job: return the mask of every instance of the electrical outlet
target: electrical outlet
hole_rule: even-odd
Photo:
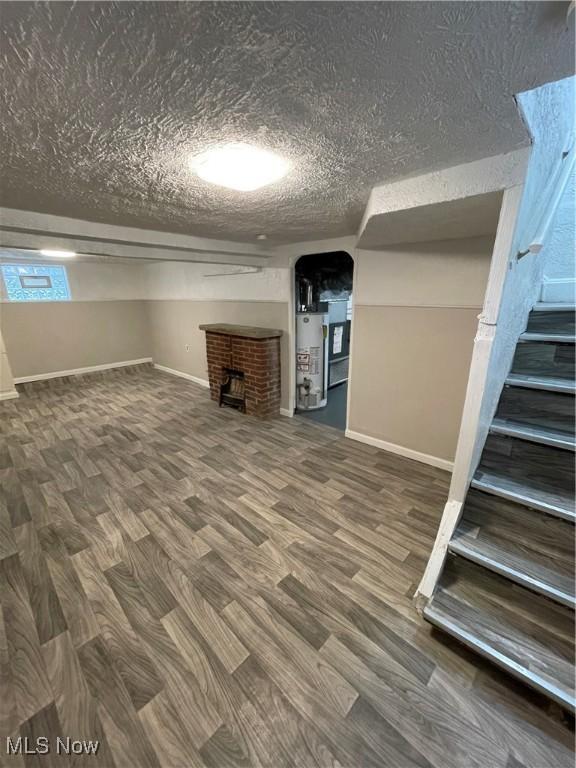
[[[188,344],[186,344],[185,347],[186,352],[190,352],[190,345]]]

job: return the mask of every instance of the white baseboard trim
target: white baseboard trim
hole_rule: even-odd
[[[576,292],[576,279],[572,278],[561,278],[557,279],[544,280],[542,287],[542,296],[541,301],[549,303],[574,303]]]
[[[19,397],[19,392],[15,389],[11,390],[8,390],[4,392],[0,392],[0,401],[15,399]]]
[[[346,429],[345,434],[347,438],[361,442],[401,456],[421,462],[448,471],[452,471],[453,467],[453,462],[442,458],[423,453],[373,437],[352,430]]]
[[[281,415],[286,417],[291,418],[293,417],[294,413],[293,409],[280,408],[280,413]]]
[[[13,383],[19,384],[57,378],[77,375],[136,365],[144,364],[152,362],[152,357],[117,362],[66,370],[52,372],[29,376],[15,378]]]
[[[153,367],[165,373],[185,379],[193,382],[205,388],[209,388],[209,383],[207,380],[199,378],[187,373],[158,364],[154,362]]]

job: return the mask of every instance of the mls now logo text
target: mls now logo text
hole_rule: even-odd
[[[70,737],[57,737],[51,740],[47,737],[39,737],[35,739],[20,736],[17,738],[6,737],[6,753],[14,755],[18,754],[29,755],[43,755],[51,753],[71,755],[90,754],[96,754],[99,747],[99,741],[87,740],[89,741],[71,739]]]

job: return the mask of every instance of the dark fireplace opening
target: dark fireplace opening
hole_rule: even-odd
[[[235,408],[244,413],[246,409],[244,372],[229,368],[222,368],[222,382],[220,386],[220,392],[219,403],[220,407],[224,405]]]

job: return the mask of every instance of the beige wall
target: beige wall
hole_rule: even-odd
[[[353,332],[348,423],[348,430],[406,449],[448,461],[454,458],[478,316],[483,302],[494,238],[477,238],[396,246],[384,251],[355,251]]]
[[[186,263],[131,264],[85,263],[66,264],[71,292],[71,302],[10,303],[0,290],[0,322],[14,376],[19,378],[152,357],[157,364],[207,380],[205,336],[198,328],[200,323],[223,322],[278,328],[286,332],[282,340],[282,407],[287,408],[289,401],[288,295],[290,274],[288,269],[245,269],[221,265]]]
[[[288,306],[287,302],[261,301],[174,300],[151,300],[147,302],[151,337],[152,355],[155,363],[186,373],[203,380],[208,379],[205,343],[205,335],[198,326],[204,323],[228,323],[273,328],[286,331],[281,340],[282,392],[282,408],[288,408],[289,398],[289,383]]]
[[[104,364],[140,359],[151,356],[148,322],[144,300],[108,301],[101,301],[17,303],[3,303],[0,309],[0,323],[13,374],[17,378]]]
[[[150,343],[145,301],[146,291],[146,273],[144,264],[120,262],[73,261],[65,263],[71,295],[71,302],[46,302],[12,303],[8,301],[3,281],[0,279],[0,325],[14,377],[20,378],[150,357]],[[51,265],[61,263],[50,261]]]
[[[472,238],[399,245],[380,251],[370,251],[358,250],[355,255],[354,298],[356,304],[384,306],[441,306],[482,307],[494,238],[488,237]]]
[[[478,311],[473,309],[359,306],[354,313],[354,346],[349,421],[349,429],[415,451],[448,460],[453,460],[456,445],[471,358]]]

